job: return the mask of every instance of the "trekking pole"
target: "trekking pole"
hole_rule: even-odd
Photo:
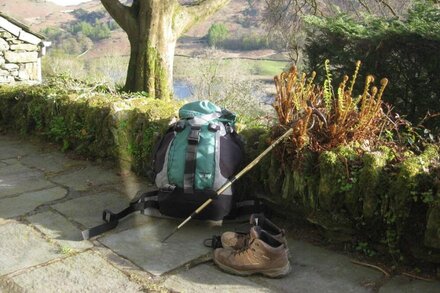
[[[273,143],[257,157],[236,175],[217,190],[215,196],[219,196],[227,189],[237,180],[241,177],[256,165],[257,165],[264,156],[268,153],[285,138],[293,132],[293,128],[291,128],[287,131]],[[210,198],[198,208],[187,218],[181,223],[167,236],[162,240],[162,244],[163,243],[179,230],[182,227],[195,216],[198,214],[214,200]]]

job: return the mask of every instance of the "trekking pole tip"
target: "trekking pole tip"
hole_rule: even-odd
[[[178,228],[175,228],[174,230],[161,241],[161,243],[165,243],[166,241],[167,240],[178,231]]]

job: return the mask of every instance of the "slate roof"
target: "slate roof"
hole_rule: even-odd
[[[39,44],[45,40],[45,36],[34,32],[26,25],[15,19],[1,12],[0,13],[0,27],[11,33],[19,39],[33,44]]]

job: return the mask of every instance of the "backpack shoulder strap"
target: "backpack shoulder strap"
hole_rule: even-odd
[[[128,207],[118,213],[114,213],[106,208],[103,212],[102,219],[106,222],[102,224],[83,231],[82,232],[83,239],[86,240],[90,238],[101,234],[107,231],[114,229],[118,224],[119,220],[136,211],[143,211],[147,208],[159,208],[157,197],[159,196],[159,190],[155,190],[143,193],[142,193],[133,199],[130,203]]]

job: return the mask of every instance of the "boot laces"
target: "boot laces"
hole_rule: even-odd
[[[246,253],[250,248],[252,251],[256,251],[255,250],[254,248],[251,248],[251,244],[253,243],[255,239],[253,239],[249,242],[250,237],[248,237],[244,240],[246,241],[245,245],[241,248],[232,252],[233,255],[240,255]]]

